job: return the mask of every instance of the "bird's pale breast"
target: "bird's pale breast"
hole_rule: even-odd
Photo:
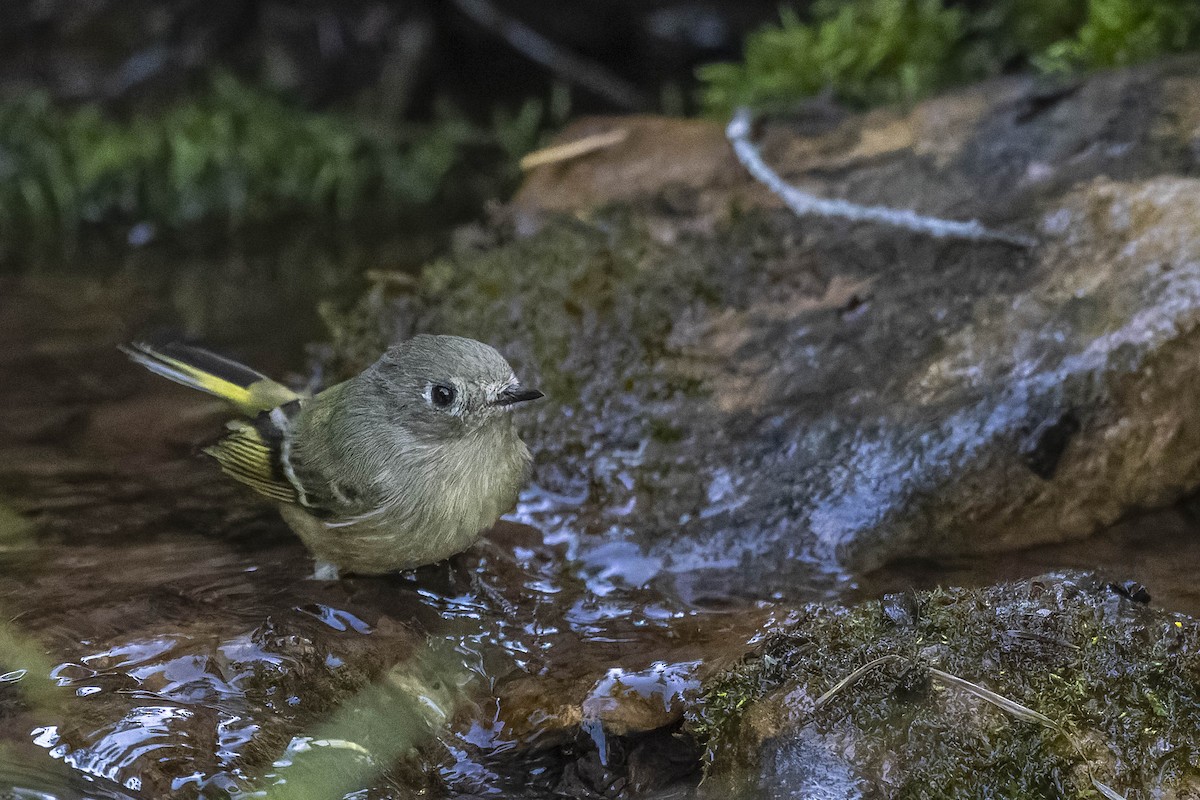
[[[398,492],[377,509],[350,519],[321,519],[296,505],[282,505],[282,515],[317,558],[354,573],[378,574],[437,562],[468,548],[504,513],[513,507],[529,471],[530,453],[508,424],[489,434],[502,437],[504,441],[489,441],[485,447],[469,441],[448,445],[421,463],[409,463],[410,473],[393,479]]]

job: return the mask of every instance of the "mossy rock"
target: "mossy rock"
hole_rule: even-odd
[[[538,460],[535,485],[518,512],[523,521],[578,542],[584,562],[617,539],[642,550],[644,565],[621,579],[637,584],[653,574],[672,575],[685,595],[771,592],[836,584],[838,571],[871,569],[891,559],[995,551],[1087,537],[1133,509],[1172,503],[1200,484],[1200,374],[1193,367],[1200,355],[1200,189],[1181,153],[1200,127],[1190,109],[1200,92],[1190,61],[1111,73],[1049,95],[1035,83],[1006,83],[928,102],[908,113],[867,113],[814,138],[774,127],[764,144],[782,171],[801,175],[823,194],[962,217],[975,212],[992,224],[1037,233],[1037,248],[944,241],[892,230],[797,218],[730,178],[731,152],[670,153],[665,124],[629,119],[631,151],[600,154],[597,164],[563,166],[549,212],[536,207],[538,188],[554,187],[552,177],[536,176],[509,212],[514,223],[475,231],[398,295],[377,287],[351,314],[331,317],[346,370],[366,364],[388,342],[421,330],[469,335],[493,343],[550,396],[522,423]],[[658,153],[664,175],[678,177],[697,159],[709,183],[659,185],[644,178],[647,152]],[[593,205],[617,184],[602,178],[603,167],[642,178],[641,195],[616,195],[606,208]]]
[[[814,604],[793,615],[738,665],[705,684],[701,704],[690,712],[687,728],[709,747],[708,796],[937,798],[968,797],[1042,798],[1099,796],[1093,779],[1130,797],[1194,797],[1200,790],[1200,623],[1186,616],[1159,611],[1138,601],[1139,593],[1088,574],[1058,574],[982,589],[950,589],[891,596],[851,608]],[[940,678],[933,669],[961,678],[1020,706],[1007,708]],[[891,656],[822,701],[823,695],[861,666]],[[1047,716],[1052,727],[1022,714],[1020,707]]]

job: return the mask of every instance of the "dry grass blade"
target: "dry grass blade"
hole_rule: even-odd
[[[1058,723],[1043,714],[976,684],[946,672],[930,667],[929,672],[937,679],[946,684],[963,690],[991,704],[1020,719],[1039,724],[1056,731],[1060,730]]]
[[[537,150],[524,156],[519,163],[521,169],[527,171],[543,165],[563,162],[619,144],[627,139],[629,132],[624,127],[611,131],[590,135],[574,141]]]
[[[929,671],[934,678],[945,684],[965,691],[997,707],[1015,717],[1041,725],[1065,737],[1081,760],[1094,787],[1109,800],[1127,800],[1124,795],[1095,778],[1090,764],[1079,743],[1062,725],[1043,714],[976,684],[946,672],[930,667]]]
[[[416,286],[418,282],[415,276],[409,273],[396,270],[369,269],[363,273],[366,280],[374,284],[381,284],[390,287],[412,288]]]
[[[851,672],[818,698],[813,707],[813,711],[817,710],[845,688],[867,672],[884,663],[896,660],[901,660],[900,656],[893,654],[879,657],[870,661]]]
[[[1093,777],[1089,775],[1091,781],[1093,785],[1102,795],[1110,800],[1127,800],[1124,795]]]

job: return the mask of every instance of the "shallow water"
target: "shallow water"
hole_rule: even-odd
[[[789,595],[760,596],[751,585],[733,596],[702,594],[627,543],[622,532],[582,535],[557,522],[583,500],[529,488],[516,512],[475,548],[443,564],[384,578],[313,582],[308,555],[271,508],[224,481],[194,448],[221,427],[220,406],[133,368],[113,345],[166,322],[278,375],[306,372],[301,342],[322,336],[311,309],[335,281],[297,287],[282,274],[240,294],[228,292],[228,265],[195,264],[180,270],[158,264],[92,281],[45,275],[0,283],[0,620],[0,717],[0,781],[25,788],[20,797],[300,796],[304,787],[373,788],[372,797],[406,796],[422,788],[435,795],[628,796],[686,792],[698,779],[696,751],[670,734],[700,678],[744,653],[767,623],[808,600],[860,598],[938,583],[983,584],[1067,566],[1108,569],[1116,580],[1137,579],[1164,607],[1200,614],[1200,593],[1187,569],[1200,555],[1197,519],[1187,507],[1143,516],[1088,542],[952,563],[905,563],[857,580],[814,564],[813,580]],[[617,471],[635,452],[606,454]],[[711,491],[712,504],[732,503],[728,490]]]

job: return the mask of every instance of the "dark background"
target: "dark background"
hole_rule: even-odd
[[[737,57],[745,33],[778,18],[779,3],[769,0],[709,0],[705,3],[656,0],[498,0],[481,4],[467,0],[316,0],[292,3],[263,0],[7,0],[0,32],[0,93],[7,96],[38,88],[61,100],[104,100],[115,107],[187,92],[214,68],[227,69],[252,82],[287,93],[316,108],[353,99],[411,118],[428,114],[436,97],[450,99],[473,111],[545,94],[554,80],[569,80],[503,39],[513,22],[527,25],[563,51],[588,61],[593,75],[630,90],[623,94],[574,87],[572,111],[659,109],[664,85],[688,109],[697,64]]]

